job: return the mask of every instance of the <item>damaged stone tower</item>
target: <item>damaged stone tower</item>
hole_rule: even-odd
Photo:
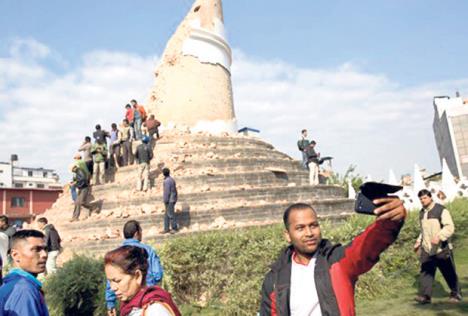
[[[76,252],[101,255],[121,243],[123,224],[130,219],[139,220],[144,230],[145,242],[161,242],[169,236],[160,234],[164,216],[164,205],[162,201],[162,167],[168,167],[176,181],[179,197],[176,207],[176,216],[181,229],[178,235],[201,231],[270,224],[281,222],[284,209],[292,203],[303,202],[312,204],[316,209],[319,217],[340,217],[352,210],[353,201],[347,199],[342,187],[327,185],[310,186],[308,172],[302,168],[300,163],[258,138],[237,133],[230,74],[231,52],[225,39],[221,4],[221,0],[197,0],[169,42],[156,72],[155,84],[149,95],[148,112],[155,114],[165,128],[156,144],[150,170],[151,188],[146,192],[136,191],[137,165],[122,167],[105,184],[92,187],[93,200],[102,203],[101,211],[77,222],[69,222],[73,208],[70,193],[66,191],[45,215],[60,231],[64,247],[69,254]]]
[[[166,127],[189,127],[192,131],[223,132],[236,132],[237,128],[234,110],[230,68],[232,59],[231,50],[225,36],[222,7],[221,0],[197,0],[168,43],[155,73],[156,78],[147,103],[149,112],[154,114],[163,122]]]

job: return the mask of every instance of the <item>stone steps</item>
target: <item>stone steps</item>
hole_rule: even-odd
[[[235,204],[241,201],[258,201],[262,200],[271,201],[285,200],[292,201],[301,201],[313,199],[332,198],[340,198],[344,196],[343,188],[323,185],[315,186],[304,185],[306,186],[284,187],[270,187],[246,189],[237,189],[222,191],[214,191],[187,193],[179,193],[179,205],[186,205],[186,207],[194,207],[205,204],[220,201],[227,205],[231,203]],[[117,197],[111,200],[105,200],[103,206],[106,210],[122,206],[148,204],[158,203],[162,198],[162,194],[157,192],[150,192],[144,195],[135,194],[130,201],[123,200]],[[119,195],[131,194],[131,191],[120,190]],[[95,189],[92,194],[96,197],[101,196]]]
[[[283,212],[286,207],[294,202],[289,202],[267,203],[255,206],[247,206],[231,207],[211,209],[193,210],[183,209],[176,213],[179,224],[183,227],[187,227],[194,224],[211,224],[217,217],[221,216],[228,221],[245,222],[257,219],[270,220],[275,220],[278,216],[281,217]],[[125,218],[113,218],[111,222],[106,218],[98,218],[94,215],[86,220],[70,223],[66,222],[59,225],[60,229],[69,232],[79,232],[80,234],[98,231],[102,232],[105,228],[122,228],[125,222],[131,219],[139,220],[145,229],[154,226],[162,226],[164,216],[162,213],[154,214],[135,215]],[[319,216],[331,216],[352,211],[353,201],[342,198],[340,199],[333,199],[311,200],[304,201],[312,204],[317,209]]]
[[[194,190],[199,189],[204,186],[210,186],[212,190],[226,189],[231,187],[248,186],[251,188],[263,187],[286,186],[289,184],[302,185],[307,185],[309,181],[308,173],[300,172],[276,173],[266,170],[250,172],[225,173],[221,174],[213,172],[203,175],[186,175],[174,177],[178,186],[185,189],[190,188]],[[128,181],[124,183],[120,182],[108,183],[102,186],[98,186],[94,187],[94,192],[102,192],[107,190],[119,188],[122,190],[131,190],[135,187],[135,183]],[[157,175],[152,177],[152,181],[153,186],[160,186],[163,180],[162,174],[154,170],[153,174]],[[135,169],[135,177],[137,172]]]

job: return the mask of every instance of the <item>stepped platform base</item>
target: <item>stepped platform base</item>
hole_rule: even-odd
[[[145,241],[159,243],[172,236],[158,234],[162,229],[164,206],[162,202],[162,167],[168,167],[176,181],[180,199],[176,205],[176,216],[181,229],[180,235],[216,229],[224,229],[281,222],[284,209],[292,203],[303,202],[313,204],[321,218],[341,218],[353,210],[353,201],[346,198],[344,190],[339,186],[325,185],[309,186],[308,181],[308,172],[301,167],[299,162],[276,150],[269,144],[257,138],[238,135],[212,135],[201,133],[194,134],[175,131],[170,131],[163,134],[156,144],[150,170],[151,188],[146,192],[135,191],[137,180],[137,166],[133,165],[120,168],[108,178],[112,180],[105,184],[92,187],[92,197],[102,205],[101,211],[84,220],[69,223],[73,208],[69,192],[65,192],[45,215],[58,229],[62,237],[67,253],[82,253],[100,255],[121,243],[122,229],[125,222],[131,219],[139,220],[144,230]]]

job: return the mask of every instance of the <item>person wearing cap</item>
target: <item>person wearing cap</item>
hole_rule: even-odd
[[[74,163],[85,173],[88,178],[90,177],[90,175],[86,162],[82,160],[82,158],[80,154],[78,153],[76,153],[73,158],[74,158]],[[70,185],[70,190],[73,202],[74,201],[75,202],[77,197],[77,193],[76,188],[71,182]]]
[[[71,171],[74,175],[72,184],[78,189],[77,197],[75,201],[75,205],[72,218],[69,222],[78,221],[80,216],[82,206],[88,209],[90,214],[92,210],[92,206],[88,203],[89,189],[89,179],[86,175],[84,171],[78,167],[75,163],[74,163],[69,166],[70,173]]]
[[[153,157],[153,152],[151,147],[149,144],[149,137],[145,135],[142,139],[142,143],[137,147],[135,155],[136,160],[139,166],[138,169],[137,185],[136,189],[139,191],[143,190],[146,191],[148,190],[149,180],[149,174],[150,162]],[[143,181],[143,187],[141,186]]]

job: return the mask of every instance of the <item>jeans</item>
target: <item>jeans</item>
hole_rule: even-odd
[[[71,196],[73,201],[75,202],[77,198],[77,191],[75,186],[73,185],[71,185],[70,188]]]
[[[141,130],[142,122],[141,118],[135,118],[134,122],[135,138],[135,139],[140,140],[142,139],[142,134]]]
[[[169,232],[169,228],[170,224],[172,224],[171,226],[172,230],[177,230],[178,228],[176,221],[175,214],[175,202],[167,202],[169,203],[165,203],[166,213],[165,211],[164,222],[164,230]]]
[[[308,162],[308,158],[306,152],[302,152],[302,165],[305,169],[309,170]]]

